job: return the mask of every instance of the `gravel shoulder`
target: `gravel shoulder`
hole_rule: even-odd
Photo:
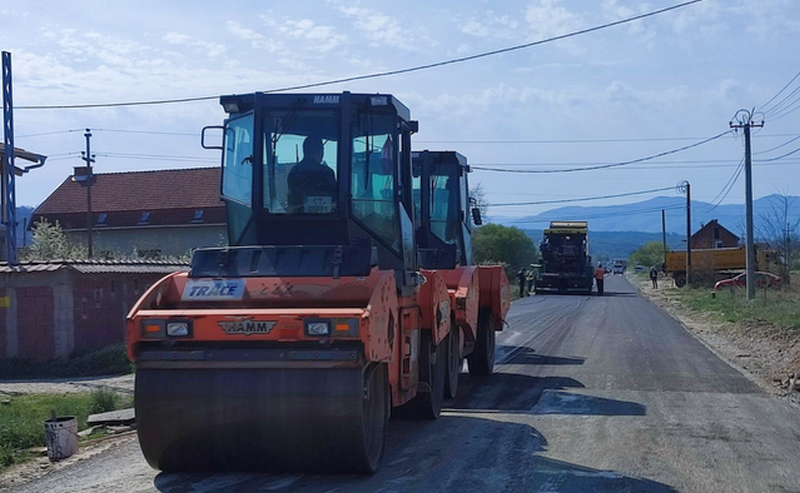
[[[800,404],[800,393],[790,390],[790,380],[795,373],[800,379],[800,331],[787,329],[765,321],[752,321],[737,323],[719,321],[712,316],[686,307],[678,299],[677,290],[668,279],[659,279],[659,287],[653,289],[648,278],[629,274],[628,279],[647,298],[679,321],[690,332],[720,357],[743,373],[769,393],[775,395],[789,398]]]
[[[73,378],[67,379],[37,379],[15,380],[0,380],[0,395],[14,395],[34,393],[61,393],[90,392],[97,389],[104,389],[113,390],[123,394],[133,394],[134,384],[134,374],[123,375]]]

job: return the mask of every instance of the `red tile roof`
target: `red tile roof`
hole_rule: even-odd
[[[95,174],[96,179],[92,187],[92,212],[101,213],[132,211],[155,211],[169,209],[211,209],[225,206],[220,198],[220,167],[133,172]],[[86,188],[68,178],[35,210],[34,214],[41,216],[86,212]]]

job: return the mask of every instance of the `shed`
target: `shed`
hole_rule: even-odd
[[[0,262],[0,358],[16,358],[39,361],[66,357],[76,352],[82,352],[125,341],[125,320],[127,314],[142,293],[164,275],[189,268],[188,264],[169,261],[130,261],[65,260],[24,262],[13,266]]]

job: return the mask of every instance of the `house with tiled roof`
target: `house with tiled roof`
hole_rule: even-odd
[[[151,258],[166,256],[182,256],[196,248],[227,244],[227,236],[225,207],[220,198],[220,168],[183,169],[95,174],[91,188],[93,245],[97,256],[108,253]],[[43,220],[58,222],[73,241],[85,244],[87,240],[87,188],[70,176],[34,211],[31,223]]]

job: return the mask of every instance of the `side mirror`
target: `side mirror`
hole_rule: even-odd
[[[480,209],[476,207],[474,207],[471,211],[472,214],[473,224],[477,226],[481,226],[483,223],[481,215]]]
[[[207,126],[203,128],[201,134],[201,146],[205,149],[223,150],[223,145],[210,145],[206,144],[206,132],[209,130],[220,130],[220,135],[219,140],[222,141],[222,134],[224,131],[224,126]]]

